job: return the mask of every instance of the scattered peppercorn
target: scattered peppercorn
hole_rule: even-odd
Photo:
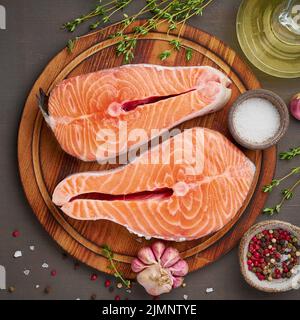
[[[10,286],[8,289],[8,292],[11,293],[15,292],[15,290],[16,290],[14,286]]]
[[[19,230],[15,230],[12,232],[12,236],[15,238],[19,237],[20,235],[20,231]]]
[[[45,295],[46,294],[49,294],[51,291],[51,287],[50,286],[46,286],[44,290]]]
[[[92,300],[96,300],[97,297],[96,294],[92,294],[90,298]]]
[[[111,281],[110,280],[106,280],[104,284],[105,288],[106,288],[110,287],[111,283]]]
[[[116,301],[121,300],[120,296],[118,295],[116,295],[115,298]]]
[[[57,271],[56,270],[52,270],[51,272],[51,276],[55,277],[57,275]]]
[[[264,230],[263,232],[259,233],[252,238],[249,244],[247,255],[247,260],[248,270],[256,274],[257,278],[262,281],[264,280],[273,281],[273,279],[289,278],[292,276],[295,265],[299,264],[300,248],[299,244],[299,239],[286,230],[280,229],[274,230]]]
[[[117,288],[120,289],[123,287],[122,283],[117,283]]]
[[[94,281],[97,280],[98,276],[96,274],[92,274],[90,278],[92,280],[90,281]]]

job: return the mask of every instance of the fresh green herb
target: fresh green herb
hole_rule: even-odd
[[[181,33],[186,22],[195,15],[201,15],[204,8],[210,4],[214,0],[184,0],[180,1],[176,0],[146,0],[146,6],[137,14],[131,17],[134,21],[142,14],[149,11],[153,14],[153,17],[144,24],[138,28],[135,28],[134,32],[129,38],[138,40],[141,37],[147,34],[152,30],[155,30],[161,23],[168,23],[168,27],[169,31],[176,29],[179,24],[181,25],[177,40],[172,40],[170,44],[174,50],[178,51],[182,46],[180,40]],[[160,59],[164,60],[171,56],[171,50],[166,50],[160,54]],[[119,34],[123,34],[123,42],[124,40],[124,33],[129,23],[125,23],[128,19],[127,17],[123,25],[124,25],[123,29],[119,30]],[[191,60],[191,48],[188,52],[187,58]],[[135,58],[133,54],[131,58]]]
[[[272,215],[275,213],[279,213],[285,201],[288,200],[292,199],[294,195],[294,191],[300,184],[300,180],[299,180],[290,188],[282,190],[282,198],[280,203],[274,207],[268,207],[263,210],[263,213],[270,215]],[[291,170],[288,174],[281,178],[272,180],[270,184],[263,187],[263,192],[268,193],[272,192],[276,186],[277,188],[281,183],[283,181],[287,179],[293,175],[298,174],[300,173],[300,167],[296,167]]]
[[[283,177],[279,179],[276,179],[272,180],[270,184],[263,187],[263,192],[268,193],[272,192],[274,188],[275,187],[279,186],[281,182],[292,176],[292,175],[300,173],[300,167],[295,167],[297,168],[293,168],[288,174]]]
[[[192,58],[193,54],[193,52],[191,48],[186,48],[186,59],[188,63]]]
[[[105,245],[103,246],[102,247],[102,254],[108,259],[110,264],[108,267],[108,268],[114,272],[114,276],[118,279],[128,288],[130,288],[131,284],[130,280],[126,280],[123,276],[120,271],[118,271],[117,267],[114,261],[114,255],[112,251],[109,246]]]
[[[281,152],[280,155],[280,159],[283,160],[290,160],[294,158],[299,155],[300,155],[300,147],[296,147],[298,148],[293,148],[286,152]]]
[[[292,187],[288,189],[284,189],[282,192],[283,197],[282,198],[279,204],[272,208],[268,207],[263,210],[263,213],[266,214],[271,215],[271,216],[275,213],[280,213],[282,207],[286,200],[288,200],[292,199],[294,195],[294,191],[300,184],[300,180],[298,180]]]
[[[179,51],[181,49],[182,45],[180,41],[181,40],[175,39],[170,41],[170,45],[172,46],[174,50]]]
[[[170,50],[166,50],[162,52],[159,56],[160,60],[163,61],[170,57],[171,56],[171,52]]]
[[[91,19],[96,17],[101,18],[100,20],[90,25],[90,29],[95,29],[103,23],[107,23],[110,19],[112,15],[113,15],[130,4],[133,0],[114,0],[102,5],[100,0],[95,7],[95,8],[88,13],[83,15],[68,22],[64,24],[63,23],[62,29],[63,28],[70,32],[74,32],[78,26],[87,21]]]
[[[72,39],[68,40],[67,45],[67,50],[70,55],[73,51],[75,47],[77,41],[77,37],[74,39]]]
[[[124,63],[130,63],[134,57],[134,50],[137,44],[137,40],[146,35],[151,31],[156,29],[161,23],[168,23],[168,33],[173,30],[177,29],[179,25],[181,26],[178,34],[178,38],[170,42],[172,49],[179,51],[182,47],[180,40],[181,34],[187,21],[194,16],[202,15],[203,11],[213,0],[145,0],[146,5],[135,14],[131,16],[125,13],[123,14],[122,27],[114,34],[109,37],[114,38],[119,37],[120,39],[116,46],[116,52],[118,56],[124,56]],[[114,0],[102,5],[100,0],[92,11],[73,20],[64,24],[63,28],[73,33],[79,25],[97,16],[98,20],[90,25],[90,29],[94,30],[103,24],[108,22],[114,14],[128,6],[134,0]],[[126,29],[131,26],[133,22],[143,15],[150,12],[153,16],[142,25],[135,27],[132,34],[126,35]],[[190,61],[192,57],[192,49],[186,47],[186,60]],[[159,56],[164,60],[171,56],[171,51],[167,50]]]

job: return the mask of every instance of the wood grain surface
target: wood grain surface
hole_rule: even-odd
[[[23,186],[29,202],[38,219],[55,241],[77,259],[101,271],[110,272],[107,268],[108,261],[101,255],[101,245],[108,244],[115,253],[115,260],[119,261],[120,269],[129,278],[135,278],[130,269],[130,261],[139,248],[150,242],[145,240],[137,241],[137,236],[131,234],[123,227],[107,221],[88,222],[76,221],[65,216],[51,201],[51,195],[57,183],[70,174],[90,170],[104,170],[110,166],[101,166],[95,163],[85,163],[69,156],[61,150],[51,131],[46,125],[37,107],[36,95],[40,87],[47,92],[57,83],[66,78],[81,74],[122,65],[122,58],[115,55],[114,45],[116,40],[107,37],[118,29],[118,24],[80,38],[77,42],[74,51],[70,56],[65,49],[57,55],[47,66],[33,87],[25,105],[19,129],[18,148],[19,169]],[[168,42],[176,37],[175,33],[167,35],[165,26],[161,25],[157,31],[151,33],[138,42],[133,63],[146,63],[170,65],[209,65],[219,69],[232,79],[233,97],[223,111],[192,120],[180,126],[181,129],[196,126],[208,127],[221,132],[231,139],[227,126],[227,115],[231,104],[239,95],[247,90],[261,87],[259,82],[245,63],[229,47],[213,36],[191,27],[186,27],[182,32],[183,45],[194,49],[192,61],[186,63],[184,50],[175,53],[163,63],[157,58],[160,52],[169,48]],[[192,272],[214,261],[230,250],[253,223],[263,208],[266,197],[261,191],[261,187],[273,177],[276,163],[276,147],[262,151],[242,150],[256,164],[257,170],[255,180],[243,207],[232,222],[213,235],[197,240],[174,244],[186,259]]]

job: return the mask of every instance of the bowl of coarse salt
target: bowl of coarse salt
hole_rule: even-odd
[[[240,145],[252,150],[265,149],[275,145],[283,137],[287,130],[289,125],[289,112],[286,103],[276,94],[270,91],[262,89],[247,91],[238,98],[230,109],[228,121],[229,125],[229,129],[233,137]]]

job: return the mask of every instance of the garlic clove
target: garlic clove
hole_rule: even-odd
[[[167,268],[171,267],[172,266],[181,259],[180,258],[179,252],[177,249],[170,247],[164,251],[164,252],[161,258],[161,263],[162,267]]]
[[[184,278],[182,277],[173,277],[173,288],[177,288],[181,286],[184,280]]]
[[[159,241],[158,241],[154,243],[153,243],[151,247],[154,254],[158,262],[159,260],[160,262],[160,259],[164,252],[166,247],[165,246],[163,242]]]
[[[138,257],[143,263],[147,265],[156,264],[157,262],[153,252],[151,248],[149,247],[145,247],[141,249],[140,250],[138,253]]]
[[[140,259],[136,258],[132,260],[131,266],[132,270],[137,273],[142,271],[147,267]]]
[[[189,267],[188,266],[187,262],[184,260],[180,260],[173,265],[174,266],[169,267],[169,271],[171,272],[173,276],[177,276],[181,277],[186,275],[188,272]]]
[[[173,284],[174,279],[168,270],[163,268],[158,264],[153,264],[145,269],[137,275],[137,279],[138,283],[142,285],[149,294],[153,296],[158,296],[164,293],[168,293],[172,290]]]

